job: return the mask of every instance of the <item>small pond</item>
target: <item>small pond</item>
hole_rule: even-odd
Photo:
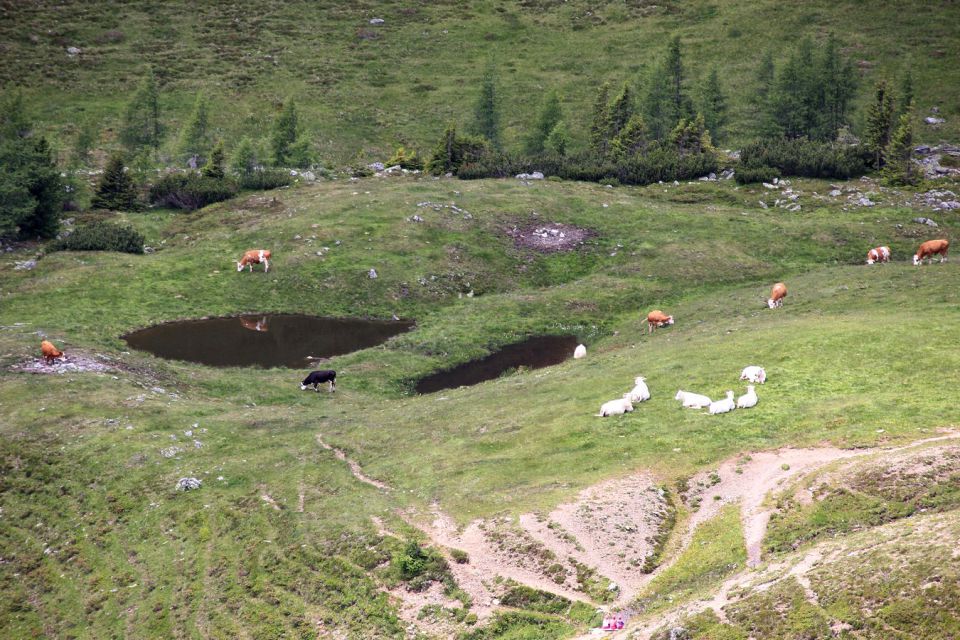
[[[262,314],[169,322],[136,331],[121,336],[131,348],[149,352],[162,358],[189,361],[217,367],[263,367],[322,368],[313,364],[315,359],[341,355],[380,344],[393,336],[412,329],[415,323],[411,321],[391,321],[345,318],[329,318],[290,314]]]
[[[535,336],[521,342],[508,345],[484,358],[465,363],[449,370],[438,372],[419,380],[414,388],[417,393],[426,394],[446,389],[472,385],[498,377],[506,371],[522,366],[531,369],[541,368],[561,363],[571,357],[578,343],[577,337],[569,336]]]

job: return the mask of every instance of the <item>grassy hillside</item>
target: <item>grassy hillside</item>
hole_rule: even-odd
[[[595,88],[604,81],[640,83],[662,55],[673,34],[683,37],[686,69],[692,94],[714,66],[718,69],[731,106],[730,132],[723,144],[738,145],[749,135],[752,118],[748,106],[753,76],[763,52],[772,51],[778,60],[805,35],[820,39],[833,32],[859,71],[861,103],[869,98],[877,78],[897,78],[908,65],[915,76],[918,121],[937,105],[947,123],[937,130],[921,124],[918,140],[956,139],[959,132],[960,8],[949,2],[864,3],[855,1],[784,3],[699,0],[683,2],[525,0],[521,2],[323,2],[226,3],[212,2],[37,2],[3,4],[0,25],[0,86],[21,86],[39,119],[65,149],[70,147],[81,126],[94,125],[102,132],[98,145],[112,147],[120,114],[147,65],[154,66],[162,87],[163,118],[172,137],[184,123],[197,91],[206,93],[212,102],[213,124],[229,146],[241,135],[264,137],[282,102],[293,96],[300,108],[304,129],[315,142],[325,162],[342,163],[356,158],[381,159],[401,142],[426,149],[449,121],[465,122],[471,112],[485,65],[492,60],[498,70],[506,142],[516,145],[531,126],[545,90],[560,89],[573,135],[582,143]],[[66,47],[78,47],[82,52],[70,57]],[[375,16],[385,23],[370,25]]]
[[[845,447],[918,439],[960,421],[953,397],[960,378],[957,262],[915,269],[907,261],[920,239],[956,235],[957,213],[937,213],[938,230],[910,222],[919,212],[903,204],[910,196],[858,182],[880,204],[873,208],[849,207],[822,182],[796,181],[802,212],[761,208],[770,192],[723,182],[612,189],[590,184],[396,179],[327,182],[243,197],[187,215],[161,211],[120,215],[145,233],[153,254],[53,253],[29,271],[0,270],[0,558],[0,637],[403,637],[411,621],[400,616],[395,593],[403,587],[404,540],[424,537],[406,521],[437,506],[457,520],[544,510],[596,481],[645,468],[669,485],[740,451],[827,441]],[[414,318],[418,328],[379,347],[332,359],[340,385],[336,395],[303,393],[297,370],[218,370],[129,352],[118,336],[133,328],[178,318],[253,311]],[[412,380],[534,333],[575,333],[588,347],[587,359],[423,397],[409,394]],[[743,386],[735,380],[743,365],[763,363],[769,376],[757,408],[719,417],[680,409],[672,398],[678,387],[717,395]],[[498,637],[523,628],[536,637],[558,637],[585,630],[593,606],[575,605],[559,613],[513,612],[472,637]],[[111,372],[32,376],[15,368],[36,353],[40,332],[75,356],[99,354],[114,362]],[[549,222],[573,224],[594,232],[583,247],[568,253],[540,254],[515,246],[510,230]],[[646,376],[654,397],[627,417],[602,420],[593,416],[601,402],[625,393],[636,375]],[[236,274],[231,260],[254,244],[274,250],[270,273]],[[346,464],[318,443],[317,434],[391,489],[382,491],[355,479]],[[675,314],[677,324],[648,336],[643,316],[653,307]],[[785,306],[773,312],[762,305],[771,283],[782,278],[791,287]],[[896,262],[868,268],[860,264],[868,247],[890,244]],[[201,490],[180,494],[173,486],[184,475],[204,479]],[[21,260],[33,249],[26,246],[5,259]]]

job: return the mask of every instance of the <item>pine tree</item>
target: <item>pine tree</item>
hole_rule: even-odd
[[[700,94],[700,111],[703,115],[707,127],[713,134],[713,138],[719,138],[727,120],[727,109],[726,100],[720,84],[718,70],[714,67],[704,83]]]
[[[198,93],[188,124],[182,133],[179,148],[181,154],[186,158],[195,156],[203,160],[208,152],[210,144],[208,112],[208,103],[203,93]]]
[[[219,141],[213,149],[206,163],[201,172],[203,176],[219,180],[225,178],[225,154],[222,141]]]
[[[284,166],[288,162],[290,149],[296,140],[298,129],[298,118],[294,101],[290,98],[274,123],[271,138],[272,159],[275,166]]]
[[[669,80],[670,95],[670,103],[672,107],[671,118],[675,122],[689,113],[690,109],[689,99],[686,95],[683,88],[684,82],[681,49],[681,41],[679,36],[675,36],[669,46],[664,71]]]
[[[638,114],[634,114],[613,140],[611,144],[611,149],[614,156],[619,159],[629,158],[645,150],[649,142],[648,132],[643,117]]]
[[[775,91],[775,68],[772,53],[767,52],[761,62],[756,74],[756,90],[751,101],[755,118],[754,133],[761,139],[778,137],[782,134],[782,130],[778,124],[774,112],[773,98]]]
[[[897,115],[900,116],[913,106],[914,98],[913,78],[911,69],[908,65],[901,79],[898,104]]]
[[[482,80],[480,92],[474,110],[474,121],[472,132],[485,138],[496,148],[500,148],[499,119],[499,98],[496,88],[496,75],[494,65],[488,64]]]
[[[241,175],[246,175],[252,173],[256,168],[258,163],[255,149],[253,143],[248,137],[244,137],[240,141],[234,151],[230,164],[231,171],[236,174]]]
[[[32,125],[19,92],[10,96],[5,96],[0,103],[0,207],[0,238],[52,237],[57,232],[64,193],[63,183],[50,146],[44,138],[34,138]]]
[[[885,157],[895,119],[892,95],[885,80],[881,80],[876,84],[875,99],[867,114],[865,144],[872,154],[874,167],[880,169],[885,165]]]
[[[626,125],[634,113],[633,94],[628,83],[624,83],[620,92],[609,107],[609,127],[608,136],[611,140],[616,137]]]
[[[652,138],[659,140],[666,139],[680,119],[690,117],[693,111],[692,102],[684,89],[685,81],[683,70],[681,40],[678,36],[673,38],[668,46],[667,54],[662,64],[650,74],[647,84],[647,89],[643,102],[643,113]]]
[[[149,147],[155,150],[159,148],[162,135],[162,126],[160,120],[159,91],[152,69],[148,69],[147,75],[141,82],[133,97],[126,107],[120,131],[120,140],[128,150],[135,151],[143,147]]]
[[[888,184],[897,185],[915,185],[919,183],[920,176],[913,162],[913,149],[912,108],[908,108],[906,112],[900,116],[897,127],[891,138],[886,154],[886,165],[883,171],[884,177]]]
[[[552,90],[546,95],[533,130],[526,140],[525,149],[528,154],[536,155],[543,152],[547,138],[561,120],[562,114],[561,98],[556,90]]]
[[[594,103],[590,128],[590,148],[599,157],[605,157],[608,151],[610,124],[609,95],[610,84],[606,82],[599,87]]]
[[[834,140],[840,128],[846,124],[846,118],[855,88],[855,77],[851,63],[841,59],[836,39],[831,33],[823,49],[823,53],[817,62],[816,74],[818,78],[815,83],[820,87],[819,103],[817,107],[818,121],[813,137],[827,141]]]
[[[561,119],[553,128],[550,132],[545,142],[545,148],[551,152],[561,157],[566,155],[570,140],[569,134],[565,124]]]
[[[137,188],[133,180],[125,170],[124,159],[121,155],[114,155],[109,160],[97,188],[96,192],[90,206],[95,209],[105,209],[127,211],[139,209]]]
[[[671,133],[671,141],[681,156],[699,154],[713,151],[712,143],[709,132],[706,128],[703,115],[698,113],[693,119],[682,118]]]

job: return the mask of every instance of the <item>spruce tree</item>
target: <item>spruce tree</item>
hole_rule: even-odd
[[[680,119],[690,117],[693,111],[692,102],[685,90],[685,80],[683,68],[681,40],[678,35],[669,42],[666,56],[662,64],[652,72],[648,80],[646,93],[643,103],[643,111],[651,136],[658,140],[666,139]]]
[[[689,99],[684,92],[684,82],[681,49],[681,41],[679,36],[675,36],[669,46],[664,71],[669,80],[670,102],[672,108],[671,119],[675,122],[689,113],[690,109]]]
[[[126,107],[119,135],[121,141],[128,150],[135,151],[146,146],[155,150],[159,148],[162,135],[162,126],[160,120],[159,91],[152,69],[148,69],[147,75],[141,82],[133,97]]]
[[[634,112],[633,95],[628,83],[624,83],[620,92],[609,107],[609,126],[608,137],[611,139],[615,138],[627,124]]]
[[[556,90],[552,90],[545,97],[533,130],[526,140],[525,149],[527,153],[535,155],[543,152],[547,138],[562,119],[562,109],[560,96]]]
[[[139,209],[137,188],[129,174],[125,171],[124,158],[120,155],[114,155],[109,159],[90,206],[95,209],[105,209],[127,211]]]
[[[703,115],[698,113],[693,119],[682,118],[671,133],[671,141],[676,148],[681,157],[687,155],[695,155],[713,151],[710,134],[706,127]]]
[[[271,141],[272,159],[275,166],[283,166],[288,162],[290,149],[296,140],[298,129],[298,118],[294,101],[290,98],[274,123],[272,132]]]
[[[754,133],[761,139],[778,137],[782,135],[782,131],[776,119],[773,100],[775,89],[775,66],[772,54],[768,51],[763,58],[758,69],[755,82],[756,89],[751,101],[754,115]]]
[[[855,88],[855,77],[852,65],[849,61],[841,59],[837,41],[831,33],[823,49],[822,56],[817,60],[816,83],[820,88],[819,103],[817,107],[818,121],[813,137],[827,141],[834,140],[840,128],[846,124],[846,118]]]
[[[561,119],[553,128],[550,132],[545,142],[545,148],[558,156],[565,156],[569,145],[570,139],[568,131],[565,124]]]
[[[700,111],[703,115],[707,127],[712,133],[714,138],[719,138],[727,120],[727,107],[720,83],[718,70],[714,66],[703,85],[700,97]]]
[[[485,138],[496,148],[500,148],[499,119],[499,98],[496,87],[496,75],[494,65],[488,64],[481,83],[480,92],[474,110],[474,121],[472,132]]]
[[[913,106],[914,98],[913,78],[911,69],[908,65],[901,79],[898,104],[897,115],[900,116]]]
[[[634,114],[613,140],[611,144],[612,154],[619,159],[626,159],[643,152],[646,148],[649,142],[648,132],[643,117],[638,114]]]
[[[883,175],[888,184],[895,185],[915,185],[919,183],[921,177],[913,162],[913,145],[912,108],[908,108],[906,112],[900,116],[897,127],[892,136],[886,154],[886,164],[883,171]]]
[[[610,124],[609,95],[610,84],[606,82],[599,87],[594,103],[590,128],[590,146],[593,153],[602,158],[606,156],[608,151]]]
[[[866,133],[864,142],[866,147],[872,155],[874,168],[881,169],[885,162],[885,155],[890,139],[895,120],[893,99],[886,81],[881,79],[876,85],[874,102],[870,106],[866,119]]]
[[[182,133],[179,148],[181,154],[186,158],[196,156],[202,160],[206,158],[210,145],[209,127],[208,104],[206,98],[202,93],[198,93],[187,125]]]
[[[212,178],[218,180],[225,178],[225,154],[222,141],[219,141],[211,152],[209,157],[201,172],[204,177]]]

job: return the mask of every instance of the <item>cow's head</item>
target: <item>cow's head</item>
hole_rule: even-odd
[[[919,254],[915,254],[913,257],[913,265],[917,266],[918,264],[919,266],[920,262]]]
[[[309,388],[308,385],[301,383],[300,385],[300,389],[302,390],[306,390]]]
[[[776,307],[776,300],[775,302],[772,298],[767,300],[767,304],[768,308],[772,309]]]
[[[237,265],[237,271],[240,272],[242,271],[244,266],[242,262],[238,260]]]

